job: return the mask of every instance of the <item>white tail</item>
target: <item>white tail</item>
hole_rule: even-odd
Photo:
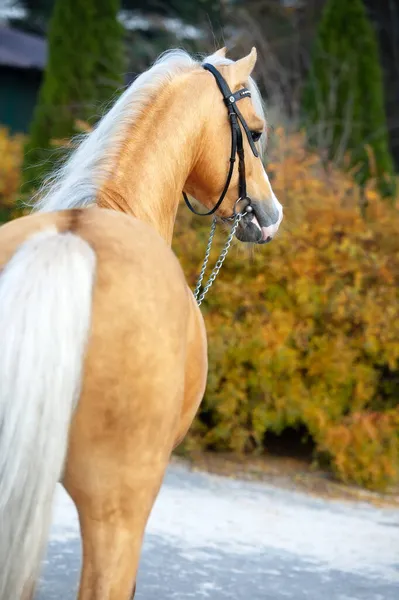
[[[69,427],[74,407],[79,396],[84,353],[91,322],[92,292],[95,273],[95,253],[83,239],[72,233],[59,233],[55,228],[35,235],[19,248],[0,274],[0,600],[19,600],[26,586],[30,586],[36,579],[44,546],[47,538],[55,487],[62,473],[67,448]]]

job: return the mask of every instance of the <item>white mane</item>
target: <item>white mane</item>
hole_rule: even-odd
[[[91,132],[81,137],[81,142],[62,167],[55,171],[45,182],[34,198],[34,209],[43,212],[48,212],[86,206],[94,202],[98,191],[110,177],[116,160],[122,148],[126,130],[140,115],[148,100],[160,86],[173,79],[175,75],[191,66],[202,64],[195,60],[184,50],[172,50],[161,55],[151,68],[139,76],[124,92]],[[255,109],[261,117],[264,117],[262,100],[256,85],[251,78],[249,84]],[[204,60],[216,65],[230,64],[232,60],[212,55]]]

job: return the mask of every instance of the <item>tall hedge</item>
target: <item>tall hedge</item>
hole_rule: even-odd
[[[38,101],[31,126],[29,139],[26,149],[24,168],[25,191],[38,186],[44,176],[53,166],[54,153],[50,150],[61,140],[67,139],[77,132],[77,120],[88,120],[98,114],[99,104],[112,95],[121,82],[121,75],[123,71],[122,48],[122,30],[116,18],[120,0],[57,0],[49,27],[48,52],[48,61]]]
[[[390,179],[393,169],[393,164],[389,149],[383,92],[382,72],[380,64],[376,36],[369,20],[362,0],[327,0],[318,29],[313,51],[308,80],[304,90],[302,106],[309,140],[327,152],[328,158],[343,162],[349,151],[349,165],[355,168],[357,181],[363,185],[371,175],[379,179],[382,190],[389,192],[391,184]]]
[[[359,189],[352,176],[333,168],[326,172],[318,155],[305,152],[305,142],[299,134],[287,137],[277,129],[275,155],[271,154],[268,170],[272,178],[274,191],[285,208],[285,217],[278,236],[271,244],[247,254],[241,243],[231,249],[221,272],[201,308],[204,312],[209,342],[209,373],[206,395],[186,443],[186,449],[232,450],[247,453],[268,450],[269,434],[278,435],[288,428],[306,429],[315,444],[315,456],[329,459],[331,468],[341,480],[381,489],[399,480],[399,212],[381,197],[371,181],[364,190],[368,205],[365,219],[359,208]],[[210,224],[194,218],[182,206],[175,238],[175,247],[192,288],[200,269]],[[226,235],[220,232],[211,255],[210,265],[216,260]]]

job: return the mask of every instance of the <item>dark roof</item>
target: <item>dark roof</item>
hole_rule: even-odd
[[[43,70],[46,64],[47,46],[45,39],[39,36],[23,32],[19,30],[0,25],[0,65],[17,68],[26,69],[36,69]]]

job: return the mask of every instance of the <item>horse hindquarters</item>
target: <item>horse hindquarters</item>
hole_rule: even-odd
[[[117,213],[96,212],[86,219],[82,219],[80,231],[94,248],[98,259],[91,334],[86,356],[84,381],[80,401],[73,419],[64,483],[78,509],[83,541],[83,568],[79,600],[127,600],[132,596],[144,530],[169,460],[183,403],[189,308],[187,288],[178,262],[164,242],[151,228]]]
[[[90,325],[93,280],[95,272],[95,255],[87,243],[77,236],[70,233],[61,234],[52,226],[22,243],[0,273],[0,336],[2,350],[0,354],[0,520],[2,527],[0,538],[0,600],[17,600],[29,591],[36,576],[48,529],[54,490],[62,472],[67,446],[70,420],[79,391],[83,353]]]

